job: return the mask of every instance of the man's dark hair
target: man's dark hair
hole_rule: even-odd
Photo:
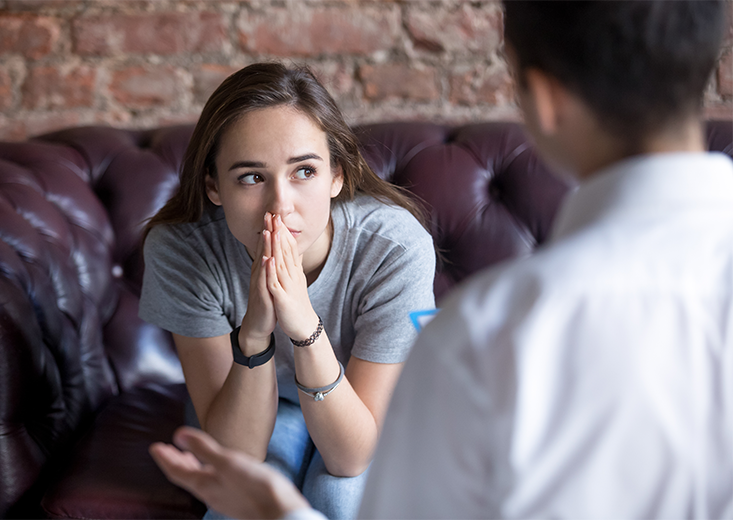
[[[683,117],[697,114],[701,107],[704,90],[717,60],[726,21],[726,6],[723,0],[646,0],[546,1],[504,0],[505,16],[505,39],[515,52],[519,67],[518,80],[523,83],[525,69],[534,67],[554,77],[588,104],[609,133],[631,139],[640,139]]]

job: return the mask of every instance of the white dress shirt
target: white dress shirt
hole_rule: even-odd
[[[396,389],[362,503],[361,518],[712,518],[733,516],[733,162],[723,154],[678,154],[633,157],[596,174],[566,198],[549,243],[530,257],[489,270],[464,284],[420,335]]]

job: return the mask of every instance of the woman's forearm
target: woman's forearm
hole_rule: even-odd
[[[301,407],[311,438],[319,451],[329,472],[336,476],[355,476],[361,474],[369,466],[379,435],[379,425],[373,414],[352,387],[347,377],[344,377],[337,388],[320,401],[299,391]],[[296,377],[301,385],[311,388],[326,386],[334,382],[339,374],[339,366],[330,343],[324,333],[316,343],[302,349],[295,347],[295,357]]]
[[[225,446],[243,451],[259,460],[264,460],[277,415],[278,397],[275,363],[274,358],[262,365],[252,368],[233,363],[225,382],[210,404],[201,427]],[[253,355],[247,345],[242,343],[242,350],[245,355]]]

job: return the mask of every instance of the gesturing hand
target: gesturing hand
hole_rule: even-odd
[[[205,432],[184,426],[174,433],[174,441],[184,452],[171,445],[157,442],[150,447],[150,454],[169,480],[189,491],[215,510],[232,518],[281,518],[290,512],[309,507],[308,503],[288,479],[275,470],[240,452],[224,448]]]
[[[318,318],[312,307],[308,293],[306,276],[303,270],[301,256],[299,252],[297,242],[278,215],[272,220],[273,228],[272,234],[268,237],[271,242],[272,256],[265,263],[267,284],[267,288],[273,300],[278,321],[283,331],[290,337],[296,339],[305,339],[314,331],[318,322]]]

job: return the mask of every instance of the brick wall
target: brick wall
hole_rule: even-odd
[[[281,59],[308,62],[334,96],[351,122],[427,119],[455,122],[518,118],[505,63],[499,53],[502,42],[500,9],[497,1],[433,0],[273,0],[0,0],[0,139],[18,139],[70,125],[107,124],[131,128],[195,121],[208,95],[231,72],[255,61]],[[708,116],[733,118],[733,24],[717,71],[705,96]]]

